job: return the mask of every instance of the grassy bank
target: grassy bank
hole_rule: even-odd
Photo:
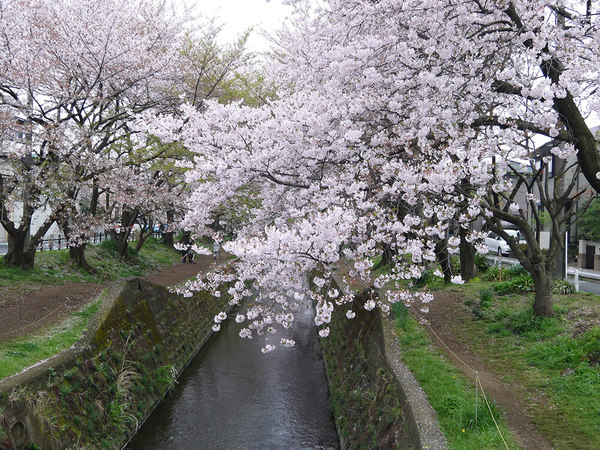
[[[598,397],[600,390],[600,311],[598,307],[599,296],[583,293],[567,295],[555,295],[555,318],[535,318],[532,313],[533,293],[512,292],[497,288],[499,283],[476,281],[457,289],[462,301],[460,306],[469,319],[456,329],[457,334],[498,373],[502,375],[502,380],[511,386],[524,404],[536,427],[548,440],[554,448],[600,448],[600,403]]]
[[[420,384],[437,414],[441,428],[448,442],[448,448],[456,449],[504,448],[503,437],[509,448],[518,448],[510,432],[502,420],[499,408],[491,401],[490,405],[493,417],[483,399],[480,391],[476,402],[475,384],[452,364],[444,354],[432,344],[424,327],[411,317],[403,304],[395,304],[394,310],[399,341],[402,351],[402,358]],[[496,427],[497,422],[500,432]]]
[[[24,405],[28,406],[27,417],[40,431],[34,438],[38,448],[99,448],[108,449],[121,448],[136,428],[175,381],[177,375],[210,334],[214,316],[227,307],[230,298],[227,294],[228,286],[224,286],[219,297],[213,296],[206,292],[187,298],[170,293],[166,288],[146,282],[125,282],[119,293],[114,292],[105,294],[112,306],[99,325],[87,334],[86,344],[81,352],[60,364],[47,368],[41,377],[36,373],[22,374],[16,387],[8,383],[0,392],[0,417],[5,411],[10,414]],[[0,432],[0,448],[8,447],[7,437]]]
[[[98,282],[114,280],[124,277],[141,276],[158,267],[171,264],[179,260],[178,254],[151,237],[138,255],[134,255],[132,251],[127,258],[118,257],[112,241],[105,241],[96,246],[90,246],[87,252],[88,262],[97,269],[97,273],[91,273],[68,263],[68,250],[61,250],[41,252],[36,256],[37,267],[29,272],[0,265],[0,298],[6,298],[15,294],[21,296],[41,285],[61,284],[66,281],[81,282],[87,281]],[[36,362],[47,358],[71,346],[81,338],[82,333],[87,327],[89,320],[101,305],[102,295],[100,299],[69,315],[62,323],[49,329],[37,330],[27,336],[10,339],[0,343],[0,379],[17,373]],[[0,315],[3,309],[0,300]]]
[[[0,294],[4,290],[17,286],[22,289],[24,283],[30,284],[60,284],[66,281],[82,282],[87,281],[112,280],[124,277],[144,275],[149,271],[160,266],[171,264],[179,260],[178,254],[170,248],[163,245],[156,238],[149,238],[138,254],[134,253],[131,242],[127,257],[122,258],[117,255],[115,243],[109,239],[97,245],[89,245],[86,250],[86,257],[90,265],[95,268],[97,272],[91,272],[70,263],[67,249],[41,252],[36,253],[35,267],[29,270],[7,267],[0,258]]]
[[[61,324],[43,332],[34,333],[24,338],[18,338],[0,343],[0,379],[4,378],[19,372],[37,362],[45,359],[70,347],[81,338],[83,332],[87,327],[89,320],[98,310],[103,300],[99,299],[79,311],[72,314]]]
[[[505,269],[500,282],[497,268],[484,267],[481,277],[461,286],[456,285],[444,286],[442,279],[429,272],[417,283],[421,289],[437,291],[436,296],[452,297],[456,312],[447,315],[447,325],[454,338],[465,346],[471,354],[479,359],[507,385],[525,408],[530,420],[553,448],[562,449],[580,448],[585,449],[600,448],[600,403],[597,398],[600,390],[600,297],[589,293],[554,294],[554,318],[534,318],[532,305],[534,296],[532,280],[521,266]],[[455,368],[436,369],[427,361],[440,351],[432,351],[426,332],[410,316],[403,307],[398,307],[398,326],[401,344],[405,350],[407,362],[423,386],[439,414],[444,414],[443,401],[447,393],[453,392],[443,381],[452,370],[452,381],[462,377]],[[451,448],[478,448],[478,443],[473,446],[461,443],[462,429],[460,423],[446,424],[442,416],[441,421],[448,438],[454,443]],[[558,282],[559,292],[566,292],[565,283]],[[453,435],[458,434],[459,441],[453,441]],[[466,384],[474,391],[471,381]]]

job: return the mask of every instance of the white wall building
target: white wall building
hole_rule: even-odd
[[[2,146],[0,149],[0,173],[5,177],[14,177],[14,172],[8,157],[13,152],[20,154],[25,147],[32,144],[30,134],[24,133],[22,129],[18,129],[10,134],[2,142]],[[7,206],[9,218],[16,226],[19,226],[21,218],[23,214],[23,201],[16,201],[12,204]],[[50,212],[45,208],[35,211],[32,218],[30,234],[35,234],[46,219]],[[8,233],[0,223],[0,244],[7,244]],[[57,225],[54,223],[45,236],[48,237],[52,235],[58,236],[60,231]],[[21,124],[25,123],[21,118],[16,121]]]

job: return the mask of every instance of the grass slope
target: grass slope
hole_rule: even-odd
[[[96,246],[90,246],[86,254],[91,265],[97,268],[97,273],[90,273],[68,263],[68,250],[62,250],[42,252],[37,255],[37,267],[29,272],[0,265],[0,293],[5,295],[15,292],[22,294],[41,285],[61,284],[65,281],[94,281],[98,282],[118,279],[124,277],[145,275],[147,271],[179,261],[179,255],[171,249],[163,245],[157,240],[150,238],[139,254],[135,256],[132,251],[126,259],[118,257],[112,241],[105,241]],[[82,333],[87,327],[89,320],[100,307],[102,300],[101,296],[98,300],[88,305],[81,310],[70,314],[64,322],[47,330],[38,330],[27,336],[8,340],[0,343],[0,379],[17,373],[36,362],[47,358],[71,346],[81,338]],[[3,309],[0,302],[0,314]]]
[[[394,310],[399,341],[402,352],[402,358],[420,384],[437,414],[440,426],[448,442],[448,448],[456,449],[504,448],[503,437],[510,448],[518,448],[510,432],[502,420],[500,411],[493,402],[490,403],[493,419],[479,392],[476,400],[475,386],[437,347],[433,346],[425,329],[409,315],[407,308],[402,304],[395,304]],[[499,425],[500,433],[496,427],[495,421]]]
[[[532,313],[533,293],[512,293],[493,289],[496,283],[479,281],[464,286],[459,289],[464,299],[464,306],[472,316],[472,320],[464,323],[464,332],[460,337],[477,353],[487,360],[496,372],[503,374],[503,381],[511,385],[522,400],[538,429],[556,449],[587,448],[600,449],[600,310],[598,306],[599,297],[592,294],[555,295],[555,318],[535,318]]]

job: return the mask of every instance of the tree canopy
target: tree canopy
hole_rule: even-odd
[[[166,118],[149,124],[149,130],[163,139],[179,139],[197,155],[189,179],[203,181],[193,193],[186,224],[206,233],[211,212],[250,190],[257,200],[244,227],[226,248],[239,257],[236,275],[240,281],[232,291],[237,300],[248,294],[242,281],[254,279],[265,300],[253,311],[249,329],[260,331],[265,323],[289,324],[291,313],[298,305],[305,272],[315,269],[322,271],[316,286],[323,286],[338,264],[352,260],[354,274],[368,280],[371,261],[385,246],[393,249],[393,269],[375,281],[376,288],[391,280],[417,278],[425,264],[436,259],[436,243],[446,238],[450,220],[464,227],[478,214],[493,215],[493,210],[516,213],[509,196],[500,196],[496,205],[485,204],[486,193],[511,191],[508,160],[532,158],[537,149],[532,138],[541,134],[564,142],[551,151],[562,159],[577,152],[585,176],[598,189],[598,151],[584,119],[598,105],[597,76],[599,34],[597,7],[588,2],[404,0],[369,2],[363,0],[331,1],[312,9],[307,1],[297,1],[293,25],[280,32],[268,73],[278,88],[276,98],[259,107],[209,102],[201,113],[187,106],[181,123]],[[349,300],[333,290],[326,294],[312,291],[317,305],[317,323],[325,335],[333,306]],[[416,297],[401,289],[391,296],[391,301]],[[484,251],[479,234],[471,231],[467,238]],[[373,297],[364,307],[390,308]],[[459,239],[447,238],[450,253],[457,251]]]

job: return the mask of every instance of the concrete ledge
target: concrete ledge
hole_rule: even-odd
[[[400,348],[395,331],[394,320],[390,317],[384,317],[379,310],[368,312],[364,310],[364,299],[360,297],[354,301],[353,309],[357,315],[356,319],[370,322],[368,330],[370,340],[376,344],[397,384],[404,423],[401,432],[405,435],[401,437],[402,447],[421,449],[446,449],[447,445],[438,423],[437,415],[431,406],[426,395],[411,372],[402,361]],[[345,294],[349,294],[349,289],[341,279],[335,277],[334,279],[340,290]],[[355,323],[352,335],[362,334],[365,330],[357,332]],[[371,346],[369,352],[376,353],[377,351]],[[347,448],[343,442],[341,448]],[[385,294],[379,292],[380,297]]]
[[[411,439],[417,448],[428,449],[446,449],[446,442],[438,424],[437,415],[431,406],[424,392],[411,372],[400,359],[401,351],[394,330],[394,322],[388,316],[381,320],[384,340],[384,348],[386,359],[399,384],[400,388],[404,395],[403,403],[405,404],[403,411],[405,415],[405,420],[409,421],[408,428]]]

